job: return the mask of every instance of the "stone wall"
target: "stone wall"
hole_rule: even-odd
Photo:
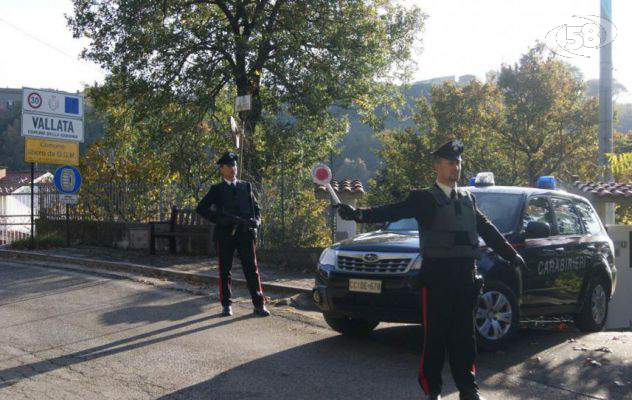
[[[128,223],[87,221],[69,221],[69,236],[71,246],[76,244],[127,249],[149,249],[149,225]],[[214,256],[215,250],[210,237],[178,237],[176,243],[178,252],[181,253]],[[39,235],[53,234],[65,238],[66,234],[66,220],[38,219],[36,223],[36,230]],[[157,250],[161,252],[168,252],[168,240],[158,239],[156,243]]]
[[[149,225],[111,222],[81,221],[69,221],[70,245],[84,245],[128,249],[149,249]],[[262,264],[295,271],[313,271],[323,248],[298,248],[266,249],[258,248],[257,257]],[[215,256],[215,248],[210,238],[200,237],[178,238],[177,243],[178,254],[190,254]],[[53,234],[63,238],[66,238],[66,220],[38,219],[36,223],[36,230],[39,235]],[[168,252],[168,240],[160,239],[156,242],[158,252]],[[164,226],[157,226],[157,230],[164,229]]]

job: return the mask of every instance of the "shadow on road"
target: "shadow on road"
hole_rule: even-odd
[[[371,336],[361,339],[334,336],[263,357],[228,370],[208,380],[163,396],[161,400],[201,398],[232,400],[253,398],[262,399],[419,399],[423,395],[417,383],[417,371],[422,344],[420,325],[401,325],[376,330]],[[613,384],[613,370],[588,367],[583,366],[586,354],[568,354],[549,360],[548,353],[572,339],[580,341],[583,335],[578,331],[522,330],[513,344],[503,352],[480,354],[477,363],[479,380],[487,392],[510,393],[521,398],[537,399],[539,394],[529,394],[528,390],[515,391],[521,380],[564,390],[560,395],[570,399],[581,398],[580,393],[595,394],[599,398],[618,399],[631,398],[629,390]],[[444,371],[444,395],[450,395],[446,388],[453,387],[446,360]],[[632,365],[616,365],[616,374],[624,376],[632,376]],[[493,379],[497,373],[509,374],[514,380],[509,383],[504,374],[500,379]]]
[[[163,321],[180,321],[203,313],[203,308],[209,304],[208,298],[204,297],[196,297],[178,303],[123,307],[103,313],[100,319],[104,323],[108,325],[123,324],[131,324],[144,322],[153,323]],[[142,303],[140,300],[131,304],[137,304]]]
[[[101,286],[109,283],[103,280],[91,279],[85,277],[66,275],[61,275],[55,272],[50,272],[43,269],[36,269],[29,265],[28,271],[25,275],[24,269],[16,266],[18,264],[6,264],[0,262],[0,273],[2,277],[2,290],[0,293],[0,306],[9,305],[41,298],[49,296],[62,294],[93,287]]]
[[[58,369],[67,367],[88,361],[124,352],[204,331],[216,328],[250,318],[257,318],[251,315],[246,315],[230,319],[222,319],[221,321],[189,329],[184,329],[193,325],[213,321],[221,316],[216,314],[183,322],[122,339],[69,354],[36,362],[0,370],[0,388],[10,386],[21,380],[26,379]]]
[[[225,371],[210,379],[163,396],[160,400],[187,399],[208,399],[229,400],[256,399],[294,400],[329,399],[419,399],[422,391],[416,383],[418,360],[420,330],[418,326],[402,326],[376,330],[369,338],[353,339],[342,336],[335,336],[315,341],[254,360]]]
[[[618,332],[604,332],[590,335],[573,329],[562,331],[551,329],[521,329],[518,336],[508,348],[500,352],[492,353],[479,353],[478,363],[482,368],[478,376],[486,378],[499,372],[504,372],[510,375],[549,386],[568,390],[572,392],[589,394],[608,399],[632,399],[632,363],[625,361],[625,355],[600,351],[613,343],[612,338],[617,338]]]

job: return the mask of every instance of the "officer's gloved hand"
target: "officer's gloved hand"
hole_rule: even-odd
[[[520,254],[516,253],[516,255],[514,258],[513,263],[516,265],[521,267],[522,268],[526,268],[526,264],[523,258]]]
[[[353,220],[357,222],[361,219],[361,212],[352,206],[348,205],[349,204],[340,203],[338,206],[338,212],[341,218],[345,220]]]
[[[240,217],[235,216],[234,219],[234,220],[236,224],[245,226],[250,227],[250,220]]]
[[[233,224],[242,225],[247,225],[248,221],[244,219],[228,213],[225,213],[218,218],[218,223],[222,225],[235,225]]]
[[[248,226],[249,228],[253,228],[255,229],[259,227],[260,225],[260,221],[253,218],[250,218],[248,221]]]

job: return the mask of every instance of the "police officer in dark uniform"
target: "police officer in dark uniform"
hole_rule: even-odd
[[[524,261],[497,229],[477,208],[474,196],[466,190],[456,187],[460,177],[463,146],[460,141],[452,140],[433,152],[436,183],[431,187],[419,190],[412,190],[403,202],[367,209],[357,209],[345,204],[339,205],[339,214],[344,219],[360,222],[384,222],[413,217],[417,220],[420,232],[422,295],[424,345],[419,373],[419,382],[428,399],[441,399],[442,382],[441,373],[446,352],[449,359],[451,371],[459,391],[461,400],[475,400],[482,399],[475,380],[476,339],[474,321],[474,314],[482,283],[476,272],[476,260],[479,255],[479,234],[501,257],[524,266]]]
[[[231,299],[231,271],[234,252],[238,251],[254,307],[254,313],[261,316],[269,316],[270,312],[265,305],[265,298],[262,292],[257,262],[255,245],[257,229],[260,224],[260,211],[250,183],[236,179],[237,169],[236,162],[239,158],[235,153],[227,152],[217,161],[223,178],[221,182],[212,186],[208,192],[198,205],[196,211],[201,215],[215,224],[213,238],[215,242],[219,261],[220,289],[220,300],[223,307],[222,316],[232,316]]]

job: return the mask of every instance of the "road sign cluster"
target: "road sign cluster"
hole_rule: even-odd
[[[54,91],[23,88],[22,125],[22,136],[84,142],[83,121],[84,114],[83,103],[82,95]]]
[[[79,165],[79,142],[84,142],[84,104],[82,95],[56,91],[27,88],[23,88],[22,99],[22,134],[25,138],[25,162],[37,163]],[[78,170],[70,165],[66,165],[57,169],[55,173],[55,185],[60,193],[62,201],[69,205],[77,202],[77,192],[81,183],[81,177]]]

